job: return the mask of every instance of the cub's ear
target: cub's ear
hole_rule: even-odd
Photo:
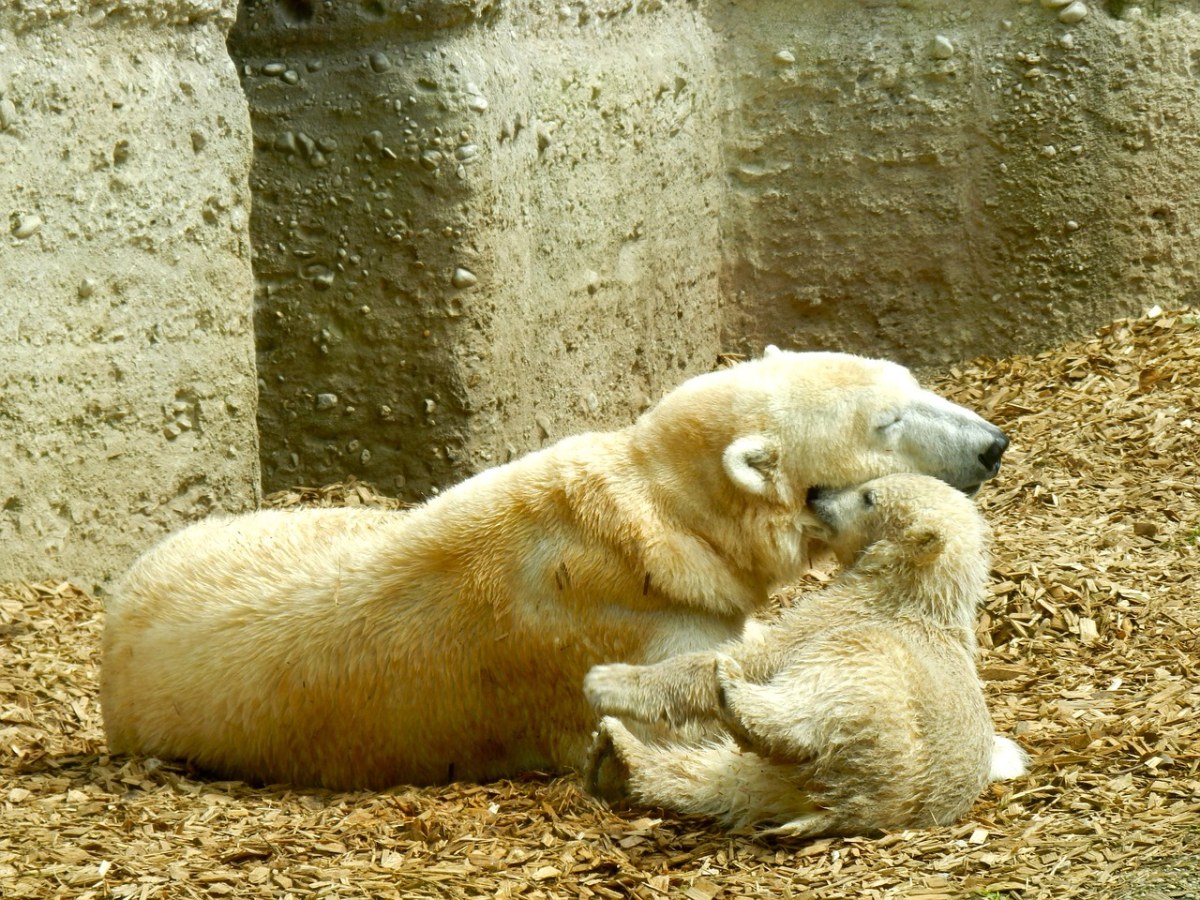
[[[778,346],[771,344],[764,346],[763,358],[769,358],[775,356],[780,355],[782,352]]]
[[[733,482],[747,492],[759,496],[765,496],[775,488],[778,471],[779,454],[775,443],[764,435],[751,435],[734,440],[723,452],[723,463],[726,472]]]
[[[918,526],[909,530],[905,537],[913,562],[922,566],[931,564],[941,555],[945,548],[945,536],[936,529]]]

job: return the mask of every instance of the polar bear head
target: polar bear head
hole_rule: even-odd
[[[785,352],[769,346],[764,357],[691,379],[666,397],[643,417],[646,429],[673,444],[685,441],[693,452],[720,447],[722,472],[731,484],[747,493],[791,505],[799,504],[810,487],[850,487],[886,474],[909,472],[933,476],[969,494],[997,474],[1008,440],[1001,430],[971,411],[921,387],[908,369],[892,362],[833,352]]]
[[[962,493],[936,479],[919,475],[889,475],[852,488],[813,490],[808,501],[824,530],[824,537],[843,563],[852,565],[848,578],[870,582],[864,592],[874,601],[896,610],[974,632],[976,607],[983,595],[989,569],[989,528],[975,504]]]
[[[693,378],[667,395],[635,425],[635,442],[640,448],[646,472],[672,516],[727,555],[744,559],[747,569],[772,573],[777,582],[795,576],[805,562],[806,527],[816,524],[806,500],[811,489],[849,487],[892,473],[914,473],[932,476],[968,494],[997,474],[1008,441],[1002,431],[976,414],[922,387],[907,369],[892,362],[833,352],[787,352],[769,348],[763,357]]]
[[[921,387],[907,368],[891,362],[835,353],[788,353],[769,346],[763,359],[745,365],[742,374],[760,382],[747,392],[761,395],[762,430],[742,435],[726,449],[725,462],[729,476],[751,491],[782,493],[814,486],[848,486],[890,473],[910,472],[933,476],[969,494],[998,472],[1008,441],[1002,431],[973,412]],[[758,462],[763,459],[777,459],[780,464],[774,471]]]

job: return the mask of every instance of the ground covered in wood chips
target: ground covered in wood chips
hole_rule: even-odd
[[[1127,898],[1131,900],[1200,897],[1200,614],[1200,316],[1185,310],[1110,325],[1095,338],[1038,356],[979,362],[948,374],[938,386],[1007,429],[1014,440],[1002,474],[979,497],[997,533],[991,597],[981,618],[982,668],[998,728],[1024,744],[1035,760],[1028,778],[994,787],[959,825],[877,838],[773,843],[654,810],[612,811],[585,795],[572,777],[358,795],[249,786],[198,779],[177,765],[106,756],[96,694],[101,602],[70,584],[0,585],[0,896],[5,898],[390,897],[815,898]],[[389,505],[362,484],[275,495],[275,506],[303,503]]]

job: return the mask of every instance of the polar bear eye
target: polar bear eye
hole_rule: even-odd
[[[874,491],[867,490],[863,493],[862,498],[864,507],[868,509],[874,508],[876,501],[876,497]]]
[[[899,413],[891,414],[876,427],[881,432],[886,432],[893,429],[901,423],[903,416]]]

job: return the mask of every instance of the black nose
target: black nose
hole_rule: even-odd
[[[810,506],[821,497],[822,489],[817,486],[811,486],[806,493],[806,504]]]
[[[1001,457],[1009,445],[1009,440],[1002,432],[998,432],[996,437],[988,448],[979,455],[979,460],[984,469],[993,474],[999,469]]]

